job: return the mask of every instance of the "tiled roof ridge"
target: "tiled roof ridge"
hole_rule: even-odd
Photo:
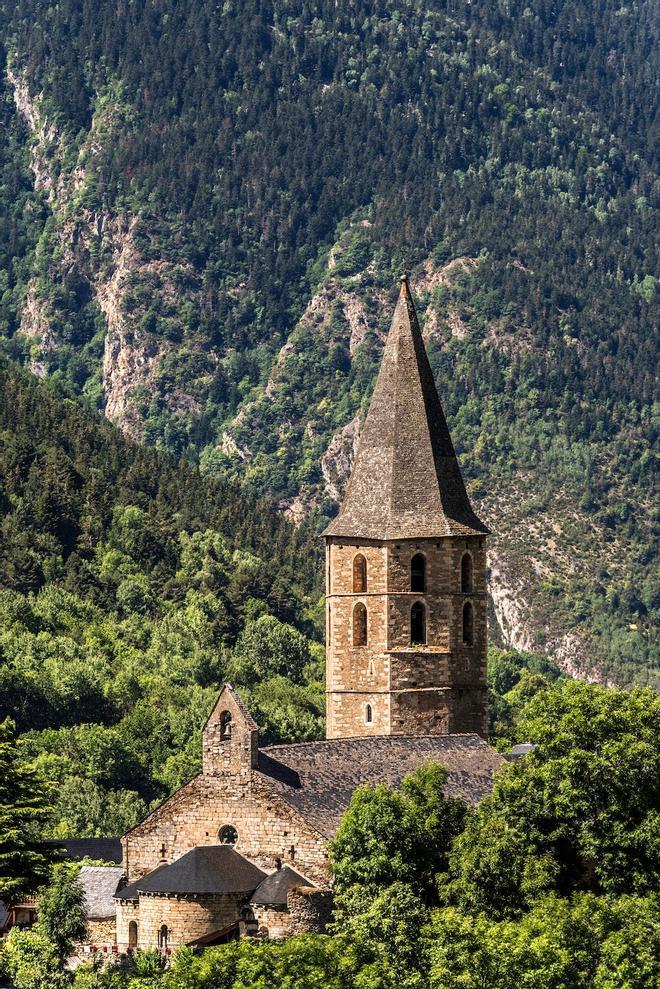
[[[300,742],[278,744],[259,747],[259,751],[272,757],[274,752],[289,750],[297,750],[315,745],[340,745],[357,742],[361,743],[385,742],[393,744],[409,744],[415,741],[424,740],[445,741],[457,738],[467,738],[476,740],[485,745],[490,745],[477,732],[456,732],[440,735],[431,733],[407,735],[374,735],[362,736],[358,735],[332,739],[319,739]]]

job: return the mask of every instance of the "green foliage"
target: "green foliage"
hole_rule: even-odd
[[[61,965],[71,953],[74,944],[85,942],[87,934],[87,926],[85,904],[85,894],[78,878],[78,866],[72,867],[68,864],[60,864],[54,868],[49,885],[39,891],[38,920],[34,929],[55,946]]]
[[[463,829],[465,809],[461,801],[444,795],[447,771],[436,763],[428,763],[406,778],[400,792],[383,783],[375,787],[360,787],[353,796],[331,846],[331,861],[337,914],[340,920],[363,913],[366,905],[382,892],[400,882],[409,885],[423,902],[432,903],[436,900],[436,875],[447,868],[451,840]]]
[[[486,799],[468,820],[465,831],[456,840],[452,854],[450,893],[465,911],[483,911],[495,918],[518,915],[547,893],[589,889],[615,894],[654,891],[660,880],[660,861],[657,844],[660,767],[660,699],[651,691],[606,690],[577,682],[568,682],[555,689],[536,694],[523,709],[517,725],[518,740],[535,741],[539,748],[497,778],[492,797]]]
[[[9,933],[5,946],[6,965],[13,984],[17,989],[65,989],[71,985],[70,976],[61,970],[60,961],[56,945],[38,930],[22,930],[15,926]]]
[[[15,726],[8,718],[0,723],[0,898],[11,905],[22,894],[32,892],[48,874],[53,855],[41,846],[40,839],[51,815],[49,788],[41,782],[32,768],[21,764],[19,756],[19,748],[15,736]]]
[[[658,899],[626,897],[614,900],[582,893],[570,901],[553,898],[541,900],[521,921],[492,921],[481,915],[468,915],[451,908],[437,911],[427,935],[430,960],[428,989],[517,989],[522,986],[532,989],[586,989],[644,989],[655,984],[660,976],[660,919]]]
[[[58,837],[121,834],[141,818],[149,807],[199,771],[202,725],[224,680],[232,676],[254,708],[267,742],[321,737],[323,721],[322,649],[309,638],[318,634],[312,611],[319,597],[316,538],[306,529],[293,530],[268,502],[249,499],[232,486],[202,479],[195,468],[128,444],[110,426],[55,397],[24,374],[0,364],[0,708],[14,717],[22,733],[21,762],[32,762],[41,776],[57,784],[51,835]]]
[[[549,657],[510,650],[504,651],[490,644],[488,651],[488,665],[487,672],[489,692],[489,740],[502,752],[508,751],[514,743],[517,718],[527,702],[537,693],[547,689],[561,677],[561,670]]]

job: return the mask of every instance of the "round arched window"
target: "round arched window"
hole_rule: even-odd
[[[461,562],[461,590],[465,593],[469,593],[473,591],[473,562],[471,553],[467,552],[463,554]]]
[[[367,646],[367,611],[365,605],[361,602],[355,605],[353,612],[353,646]]]
[[[412,557],[411,564],[411,581],[410,588],[412,592],[424,593],[426,589],[425,585],[426,569],[426,562],[423,554],[417,554]]]
[[[367,589],[367,566],[365,557],[361,554],[357,554],[353,561],[353,593],[366,593]]]
[[[235,827],[231,825],[225,825],[218,831],[218,836],[221,844],[236,845],[238,838],[238,833]]]

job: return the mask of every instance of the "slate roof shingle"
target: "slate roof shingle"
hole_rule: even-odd
[[[123,869],[119,867],[104,867],[82,866],[78,877],[85,894],[85,908],[87,920],[97,920],[115,917],[115,908],[114,895],[123,876]]]
[[[288,890],[291,886],[298,885],[308,886],[313,885],[289,866],[285,864],[279,869],[267,876],[257,888],[250,899],[250,904],[286,906]]]
[[[380,736],[364,738],[346,738],[268,747],[258,750],[258,769],[274,790],[296,809],[327,839],[334,835],[353,793],[360,785],[384,782],[399,787],[403,778],[425,762],[435,761],[446,766],[449,772],[446,793],[463,800],[472,807],[491,792],[495,773],[506,760],[476,734],[437,736]]]
[[[122,850],[120,838],[83,838],[81,839],[50,840],[44,843],[50,846],[54,846],[61,849],[64,857],[79,860],[87,857],[101,861],[122,863]]]
[[[388,540],[459,535],[484,535],[489,531],[472,510],[462,477],[427,355],[408,283],[404,277],[384,350],[380,371],[363,428],[353,468],[338,515],[325,530],[325,536]]]
[[[228,845],[195,846],[171,864],[163,864],[140,879],[117,891],[115,899],[135,900],[139,893],[197,894],[250,893],[256,889],[267,874]]]

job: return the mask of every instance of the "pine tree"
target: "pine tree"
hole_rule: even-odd
[[[54,853],[41,844],[40,836],[49,817],[48,788],[37,777],[32,768],[20,764],[14,724],[9,718],[0,724],[0,899],[7,903],[15,902],[21,895],[34,891],[47,878]]]

